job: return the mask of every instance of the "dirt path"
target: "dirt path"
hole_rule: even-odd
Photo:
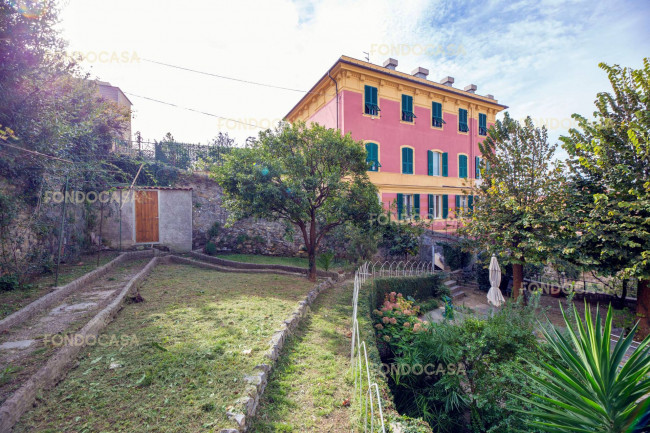
[[[125,284],[138,272],[143,268],[150,259],[133,260],[119,266],[87,287],[69,295],[53,308],[42,311],[31,319],[11,329],[0,335],[0,405],[25,381],[43,365],[46,361],[64,342],[63,336],[73,334],[80,329],[99,311],[111,302]]]
[[[311,314],[305,318],[294,335],[285,345],[284,352],[271,376],[253,424],[250,431],[255,433],[266,432],[352,432],[350,421],[350,408],[343,404],[353,394],[354,384],[346,379],[349,367],[350,340],[346,335],[350,325],[352,289],[350,281],[335,286],[322,293],[313,305]]]

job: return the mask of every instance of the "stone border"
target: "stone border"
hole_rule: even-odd
[[[120,310],[126,297],[143,279],[147,277],[157,264],[169,262],[167,258],[153,257],[151,261],[126,284],[116,298],[106,307],[91,319],[77,334],[83,336],[83,343],[79,345],[68,345],[61,348],[32,376],[0,406],[0,432],[9,432],[22,415],[31,407],[35,400],[37,392],[50,388],[63,379],[69,368],[74,364],[77,356],[88,340],[89,336],[97,336],[115,317]],[[119,257],[130,257],[126,254]]]
[[[271,269],[278,270],[306,275],[308,270],[304,268],[293,266],[273,264],[259,264],[240,262],[224,259],[218,257],[212,256],[194,251],[188,252],[188,254],[198,259],[214,263],[218,265],[241,269]],[[321,277],[337,279],[339,278],[339,274],[335,272],[317,270],[317,276]]]
[[[302,277],[306,277],[304,272],[299,273],[270,269],[240,269],[221,266],[214,264],[182,257],[175,255],[170,255],[170,260],[175,263],[189,265],[213,270],[221,272],[248,273],[256,273],[277,274]]]
[[[332,277],[328,279],[316,285],[307,295],[305,299],[299,302],[298,307],[273,335],[270,341],[270,347],[264,355],[269,361],[256,366],[251,374],[245,375],[244,380],[248,385],[245,392],[246,396],[237,400],[227,412],[227,417],[238,425],[238,429],[222,429],[218,433],[245,433],[248,428],[247,421],[255,415],[261,398],[268,382],[269,374],[275,366],[280,355],[285,342],[298,325],[302,318],[306,316],[310,306],[322,291],[334,284]]]
[[[63,286],[57,287],[51,292],[41,297],[19,310],[13,313],[0,321],[0,333],[1,333],[29,319],[39,312],[50,307],[81,287],[91,283],[102,277],[115,267],[129,258],[135,258],[146,257],[150,255],[156,255],[150,250],[144,251],[121,253],[118,257],[71,282]]]

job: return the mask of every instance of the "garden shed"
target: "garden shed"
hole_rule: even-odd
[[[118,189],[119,193],[112,195],[103,212],[103,220],[101,230],[101,237],[104,244],[116,249],[127,249],[141,245],[159,245],[164,246],[175,252],[183,252],[190,251],[192,247],[192,188],[186,187],[137,187],[133,189],[124,188]],[[98,225],[95,230],[100,231]]]

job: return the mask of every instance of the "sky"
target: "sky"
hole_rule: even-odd
[[[492,94],[518,120],[530,115],[537,125],[547,125],[552,143],[575,124],[570,114],[592,115],[596,93],[609,90],[608,78],[598,66],[599,62],[640,68],[643,57],[650,57],[650,1],[644,0],[539,0],[533,1],[499,0],[478,1],[433,0],[391,1],[387,0],[307,1],[274,0],[246,1],[196,0],[189,2],[158,0],[61,0],[60,31],[69,42],[68,53],[81,53],[86,59],[81,64],[92,76],[122,88],[133,104],[132,132],[139,131],[145,139],[160,139],[169,131],[180,142],[206,143],[220,132],[226,132],[240,143],[259,132],[255,126],[270,127],[283,117],[342,54],[380,64],[389,56],[399,60],[398,70],[409,73],[419,65],[430,70],[429,80],[439,81],[446,76],[454,76],[457,89],[476,83],[478,95]],[[152,61],[278,87],[282,89],[223,79],[157,64]],[[214,115],[210,116],[141,98],[148,97]]]

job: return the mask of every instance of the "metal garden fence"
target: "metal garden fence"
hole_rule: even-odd
[[[432,262],[379,261],[374,263],[366,262],[360,266],[355,273],[353,295],[352,334],[351,353],[351,362],[355,383],[355,391],[354,398],[358,398],[359,409],[364,425],[364,432],[379,432],[386,433],[385,425],[379,387],[377,383],[370,374],[370,365],[368,358],[366,342],[361,340],[359,331],[358,312],[358,303],[360,290],[367,280],[382,277],[402,277],[424,275],[435,272]]]

